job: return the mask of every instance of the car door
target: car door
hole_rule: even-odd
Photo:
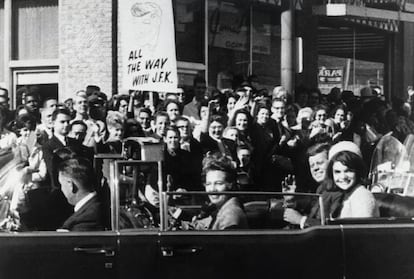
[[[343,278],[343,253],[341,231],[340,226],[318,226],[302,230],[287,227],[279,221],[282,216],[277,206],[271,207],[275,209],[274,213],[269,213],[270,208],[266,197],[261,195],[260,200],[255,200],[256,198],[244,196],[239,198],[250,201],[243,205],[250,228],[254,223],[256,228],[244,230],[228,230],[216,231],[210,230],[194,231],[171,230],[168,225],[161,230],[160,245],[160,262],[161,278]],[[262,228],[256,224],[267,224]],[[184,211],[187,207],[179,207]],[[261,207],[266,204],[265,210]]]
[[[302,230],[292,231],[288,230],[238,231],[204,231],[162,232],[160,244],[161,262],[160,270],[163,272],[160,278],[343,278],[343,258],[340,227],[328,226]]]
[[[0,278],[13,278],[17,279],[38,278],[47,279],[68,278],[114,278],[116,266],[116,233],[112,231],[105,232],[38,232],[16,233],[0,233]]]
[[[411,220],[404,224],[392,224],[393,221],[399,221],[390,219],[388,224],[376,224],[344,225],[344,240],[346,260],[346,278],[350,278],[354,279],[361,278],[414,278],[414,266],[412,260],[414,257],[414,225]]]

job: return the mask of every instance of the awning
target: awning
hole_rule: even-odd
[[[317,15],[333,17],[341,17],[346,20],[391,32],[398,32],[399,22],[414,22],[414,13],[407,12],[405,8],[395,9],[393,10],[389,9],[375,8],[382,6],[375,5],[374,1],[361,1],[362,5],[356,5],[345,3],[350,1],[345,0],[344,3],[329,3],[322,5],[313,6],[313,14]],[[406,7],[412,8],[411,5]]]

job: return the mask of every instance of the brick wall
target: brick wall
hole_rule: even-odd
[[[92,84],[100,86],[102,91],[109,96],[112,94],[112,0],[59,0],[59,56],[60,62],[59,99],[62,101],[69,97],[73,96],[74,92],[81,89],[85,89],[88,84]]]

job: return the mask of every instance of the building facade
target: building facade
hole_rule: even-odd
[[[364,86],[378,85],[389,96],[404,96],[406,87],[414,83],[414,5],[408,0],[404,1],[390,0],[385,1],[373,0],[358,1],[344,0],[331,1],[322,0],[173,0],[175,27],[176,49],[180,86],[190,89],[194,75],[204,75],[210,88],[224,89],[234,87],[236,82],[253,74],[258,77],[260,87],[270,90],[277,85],[283,85],[291,91],[297,86],[319,87],[326,93],[333,87],[357,91]],[[121,74],[120,56],[122,43],[119,38],[119,6],[123,0],[0,0],[0,84],[9,90],[13,107],[21,103],[20,88],[25,87],[40,93],[42,97],[57,96],[61,102],[89,84],[99,85],[102,91],[110,95],[119,93]]]

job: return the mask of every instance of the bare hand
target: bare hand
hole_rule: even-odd
[[[290,174],[289,175],[285,177],[284,181],[282,181],[282,192],[285,193],[294,193],[296,190],[296,183],[295,176]],[[286,201],[292,200],[294,196],[289,195],[285,195],[284,198],[285,202]]]
[[[303,216],[297,211],[291,208],[285,208],[283,217],[284,219],[284,221],[291,223],[289,224],[300,225],[301,219],[305,216]]]

